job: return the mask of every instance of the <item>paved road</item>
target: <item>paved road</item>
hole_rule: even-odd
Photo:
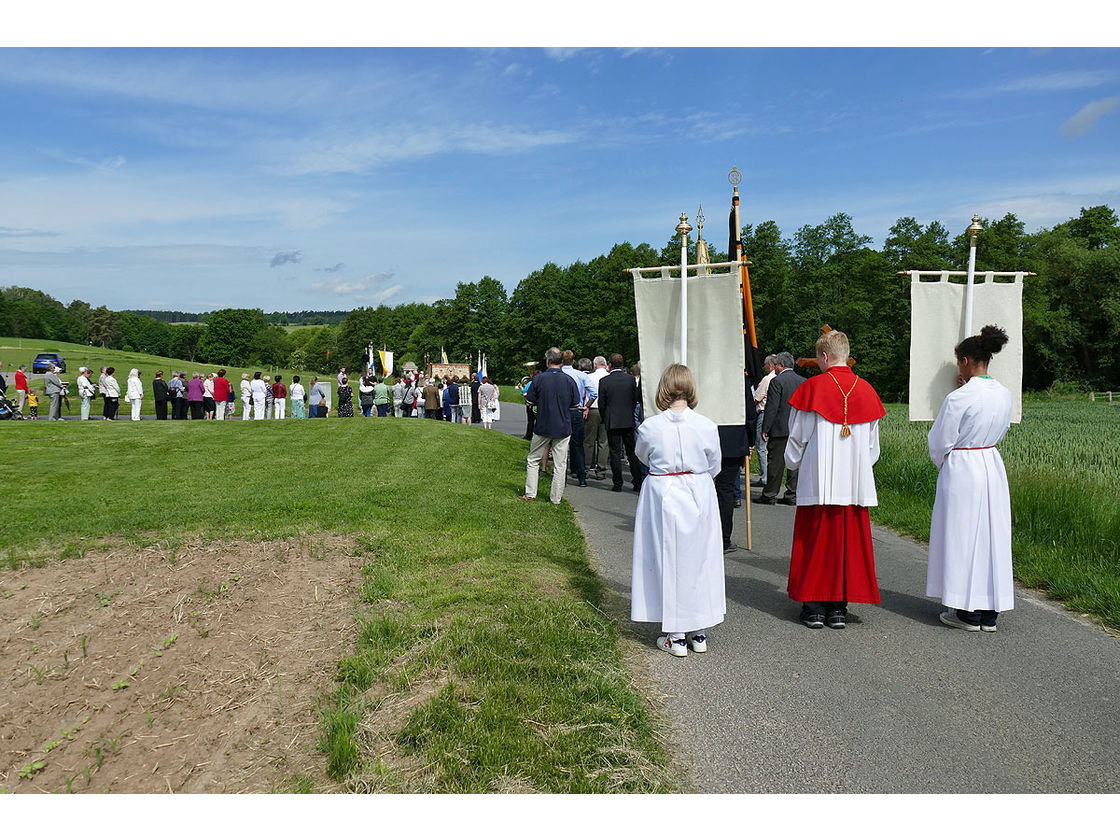
[[[798,609],[785,593],[794,511],[790,506],[753,506],[753,551],[740,550],[726,558],[728,610],[725,622],[709,633],[709,653],[677,660],[653,648],[657,625],[631,625],[627,630],[648,643],[645,665],[662,698],[682,759],[691,766],[696,789],[705,792],[981,793],[1120,792],[1120,642],[1088,622],[1019,587],[1016,608],[1002,616],[996,634],[968,633],[943,627],[937,620],[938,604],[925,597],[926,547],[876,526],[873,532],[882,605],[852,605],[860,621],[843,630],[808,630],[796,621]],[[635,493],[609,493],[609,481],[591,481],[588,489],[569,484],[565,494],[575,509],[606,584],[628,600]],[[500,430],[519,435],[524,432],[524,408],[503,402]],[[745,545],[745,508],[736,511],[734,541]]]

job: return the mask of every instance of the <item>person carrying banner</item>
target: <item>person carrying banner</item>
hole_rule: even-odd
[[[848,602],[879,603],[868,508],[878,504],[872,467],[880,455],[878,422],[886,412],[874,388],[847,366],[849,343],[845,333],[835,330],[823,334],[815,345],[820,374],[805,381],[790,397],[789,435],[784,454],[785,468],[799,471],[793,541],[787,591],[790,598],[803,603],[800,621],[811,629],[846,627]]]

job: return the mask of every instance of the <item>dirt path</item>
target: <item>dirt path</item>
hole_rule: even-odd
[[[268,543],[241,542],[142,549],[127,546],[89,551],[81,559],[51,560],[44,567],[0,572],[0,790],[19,792],[262,792],[291,789],[309,781],[318,793],[337,788],[325,777],[323,756],[315,751],[321,731],[316,699],[330,691],[335,663],[353,649],[353,583],[359,574],[350,539],[332,536],[305,537]]]

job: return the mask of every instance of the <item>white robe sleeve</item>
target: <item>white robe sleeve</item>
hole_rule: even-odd
[[[878,420],[872,421],[869,436],[869,440],[870,462],[873,466],[876,463],[880,455],[880,444],[879,437]]]
[[[635,444],[635,454],[640,461],[648,466],[649,462],[649,455],[650,443],[648,435],[649,428],[644,426],[639,426]]]
[[[722,454],[717,430],[713,429],[708,442],[705,448],[705,454],[707,458],[707,471],[714,479],[722,468]]]
[[[934,424],[928,434],[928,449],[931,460],[940,470],[947,456],[956,445],[959,438],[962,415],[960,408],[959,401],[953,399],[953,393],[949,394],[944,400]]]
[[[789,419],[789,435],[785,451],[785,463],[788,470],[799,470],[806,446],[816,429],[816,418],[814,412],[807,412],[791,407]]]

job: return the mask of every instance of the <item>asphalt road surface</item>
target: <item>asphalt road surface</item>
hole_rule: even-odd
[[[658,625],[631,624],[625,629],[647,644],[644,660],[680,756],[698,791],[716,793],[1085,793],[1120,792],[1120,640],[1036,593],[1016,588],[1016,608],[1000,616],[998,633],[971,633],[945,627],[938,622],[939,604],[925,597],[926,546],[872,526],[882,604],[851,606],[859,621],[842,630],[804,628],[797,620],[799,607],[785,593],[794,514],[793,507],[752,505],[753,547],[726,556],[727,614],[724,623],[709,631],[708,652],[677,659],[654,648]],[[630,490],[627,471],[624,493],[610,493],[610,480],[590,480],[585,489],[570,480],[564,495],[574,507],[605,583],[629,601],[633,523],[637,495]],[[523,406],[503,403],[499,430],[520,436],[525,427]],[[737,510],[732,541],[746,546],[746,506]]]

